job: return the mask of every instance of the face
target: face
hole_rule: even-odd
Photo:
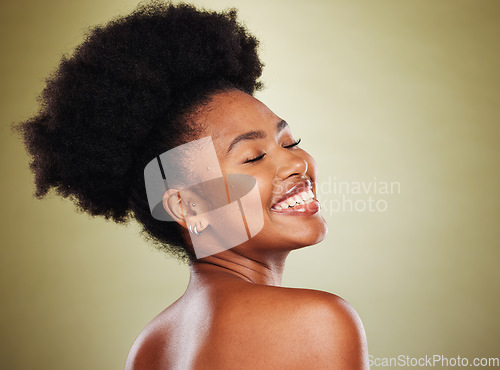
[[[238,90],[216,94],[205,111],[199,114],[196,120],[204,128],[200,136],[211,136],[213,141],[221,169],[224,174],[244,174],[252,176],[256,179],[262,204],[264,223],[262,230],[250,240],[235,248],[255,251],[264,250],[288,250],[314,244],[322,240],[327,232],[326,223],[319,211],[319,203],[316,199],[315,183],[317,172],[316,164],[313,158],[300,147],[288,124],[257,99]]]

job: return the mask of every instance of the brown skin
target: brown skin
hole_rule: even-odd
[[[308,179],[314,183],[316,176],[316,165],[312,157],[297,146],[284,148],[294,142],[288,125],[277,133],[277,124],[282,120],[256,99],[239,91],[231,91],[215,95],[208,107],[198,114],[197,121],[204,127],[202,137],[211,135],[223,173],[240,173],[254,176],[257,180],[262,202],[264,221],[263,229],[252,239],[232,249],[190,263],[191,275],[189,285],[183,296],[159,315],[144,329],[135,342],[127,360],[126,369],[264,369],[368,369],[368,357],[365,333],[359,317],[347,302],[332,294],[319,291],[280,287],[286,257],[291,250],[317,243],[323,239],[327,231],[326,223],[320,213],[308,216],[293,216],[280,214],[271,210],[279,194],[293,185]],[[166,209],[182,226],[188,227],[182,217],[182,210],[196,213],[196,209],[187,209],[194,199],[174,202],[166,196],[164,202]],[[250,131],[263,131],[265,137],[241,141],[228,153],[228,148],[235,137]],[[249,163],[243,163],[263,154],[263,159]]]

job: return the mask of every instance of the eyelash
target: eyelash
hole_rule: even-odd
[[[285,148],[289,148],[299,145],[299,144],[301,141],[300,137],[299,139],[292,143],[292,144],[286,146],[282,146]]]
[[[252,159],[248,159],[243,163],[251,163],[256,162],[264,158],[266,154],[267,153],[264,153]],[[298,140],[297,140],[291,144],[283,146],[283,148],[289,149],[298,145],[301,141],[300,137]]]

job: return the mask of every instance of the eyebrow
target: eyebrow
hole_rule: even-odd
[[[234,147],[235,146],[242,141],[247,140],[252,140],[264,138],[268,135],[263,131],[250,131],[236,137],[231,143],[228,148],[227,153],[229,153]],[[284,120],[282,120],[277,123],[276,128],[276,133],[279,133],[288,126],[288,123]]]

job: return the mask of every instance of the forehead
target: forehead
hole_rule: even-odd
[[[203,128],[203,136],[212,136],[215,145],[226,143],[231,141],[237,136],[249,131],[257,131],[255,130],[274,132],[276,129],[276,124],[280,121],[279,117],[275,114],[264,104],[257,99],[249,95],[238,90],[233,90],[215,95],[202,114],[197,118]]]

